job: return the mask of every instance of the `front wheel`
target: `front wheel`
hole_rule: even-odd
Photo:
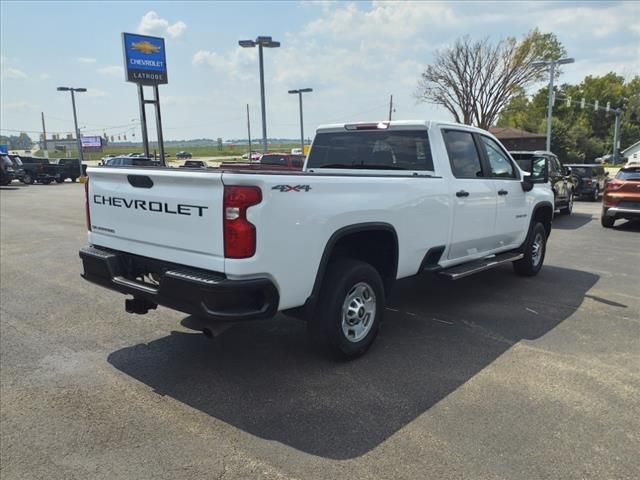
[[[599,200],[600,193],[599,192],[599,188],[596,184],[593,194],[591,198],[591,201],[596,202]]]
[[[543,224],[538,222],[533,225],[525,242],[523,249],[524,255],[522,259],[513,262],[513,266],[516,273],[523,276],[536,276],[542,267],[544,261],[546,250],[547,233]]]
[[[60,184],[63,183],[65,179],[60,177],[58,177],[55,179],[56,183]]]
[[[566,207],[560,208],[560,213],[564,215],[570,215],[572,212],[574,200],[574,193],[570,191]]]
[[[34,179],[30,173],[25,173],[25,174],[22,181],[23,181],[24,184],[30,185],[34,183]]]
[[[52,180],[50,179],[43,179],[45,180],[40,180],[41,183],[47,185],[51,184],[52,182]]]
[[[313,340],[332,355],[344,358],[355,358],[364,354],[375,340],[383,314],[385,302],[385,296],[383,282],[377,270],[367,263],[351,259],[339,259],[330,264],[322,286],[318,304],[319,308],[309,321],[309,329]]]

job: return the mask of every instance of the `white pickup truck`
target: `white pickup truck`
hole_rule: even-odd
[[[244,171],[155,167],[89,167],[86,187],[88,246],[80,251],[86,280],[129,295],[125,308],[132,313],[144,313],[160,304],[211,322],[270,318],[279,311],[305,318],[315,339],[336,353],[349,358],[363,354],[375,339],[388,294],[395,280],[428,271],[456,279],[509,261],[521,275],[536,275],[542,266],[554,210],[553,195],[543,166],[532,164],[526,173],[517,165],[496,138],[484,130],[457,124],[426,121],[398,121],[320,126],[302,172]]]

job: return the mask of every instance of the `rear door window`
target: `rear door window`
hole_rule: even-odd
[[[456,178],[478,178],[483,177],[482,167],[479,153],[476,146],[473,136],[471,132],[455,130],[444,130],[443,134],[453,174]]]

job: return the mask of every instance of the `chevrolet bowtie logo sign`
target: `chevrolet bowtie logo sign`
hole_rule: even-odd
[[[153,45],[153,44],[147,41],[143,41],[139,42],[130,44],[132,49],[140,51],[141,53],[148,54],[157,53],[161,50],[161,46],[157,45]]]
[[[127,81],[143,85],[156,85],[168,83],[164,40],[163,38],[127,33],[123,33],[123,43],[126,78]]]

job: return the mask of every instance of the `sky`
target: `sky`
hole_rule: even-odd
[[[449,113],[436,105],[417,103],[414,96],[419,76],[438,49],[446,48],[463,35],[497,41],[509,36],[521,38],[533,28],[555,33],[576,63],[564,67],[561,82],[578,83],[587,75],[600,75],[613,71],[628,78],[640,73],[640,2],[333,2],[329,1],[195,2],[113,2],[5,1],[0,2],[0,129],[4,136],[26,130],[34,140],[41,130],[41,111],[45,116],[47,132],[66,134],[74,130],[70,94],[56,91],[57,86],[86,87],[88,92],[77,95],[79,125],[84,135],[127,135],[129,139],[140,139],[137,86],[124,80],[121,31],[165,37],[169,84],[160,86],[164,140],[203,138],[247,138],[246,105],[250,108],[252,138],[261,137],[260,91],[257,49],[242,49],[237,41],[267,35],[282,43],[280,48],[264,50],[267,128],[269,137],[298,138],[300,131],[298,97],[287,93],[289,89],[314,88],[303,97],[305,138],[320,124],[387,119],[391,93],[394,99],[394,119],[452,119]],[[150,139],[156,138],[152,106],[148,107]]]

